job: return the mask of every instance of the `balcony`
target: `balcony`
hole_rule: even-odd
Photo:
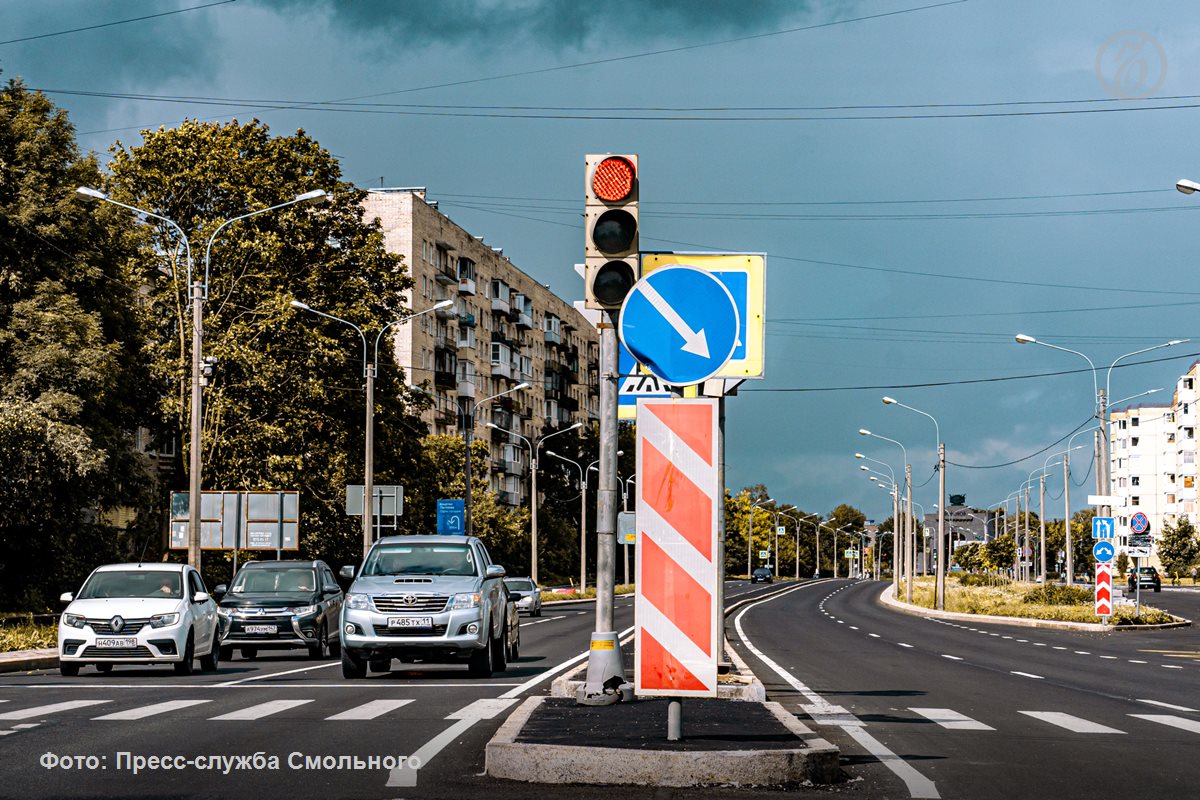
[[[531,330],[533,326],[532,318],[529,314],[519,311],[516,320],[516,324],[518,328],[526,330]]]
[[[442,307],[436,309],[434,313],[437,318],[443,320],[456,320],[458,316],[457,312],[451,307]]]
[[[435,422],[447,425],[454,425],[457,421],[457,413],[453,410],[438,410],[434,412]]]
[[[457,275],[451,270],[444,268],[437,268],[434,273],[434,277],[437,282],[442,285],[457,285],[459,281]]]
[[[474,399],[476,396],[476,384],[472,381],[459,379],[457,383],[456,390],[459,396]]]
[[[458,290],[461,295],[472,296],[476,295],[477,293],[476,283],[474,279],[468,278],[458,278]]]
[[[492,298],[490,307],[493,314],[509,315],[511,311],[511,306],[507,300],[498,298]]]
[[[520,504],[520,498],[518,493],[505,491],[501,491],[496,494],[500,503],[514,508]]]
[[[563,339],[559,332],[551,330],[546,330],[544,333],[544,342],[549,345],[560,346],[562,345]]]
[[[493,361],[491,364],[491,376],[510,380],[514,380],[514,373],[511,364],[504,362],[499,362]]]
[[[434,374],[434,383],[436,388],[449,390],[455,388],[457,384],[457,377],[454,371],[437,369]]]
[[[464,327],[475,328],[477,323],[475,316],[473,313],[460,313],[458,316],[458,322],[460,327]]]
[[[446,350],[455,349],[456,345],[451,344],[449,336],[443,333],[439,333],[434,335],[434,343],[435,349]]]
[[[491,422],[499,428],[507,429],[511,429],[513,425],[513,416],[511,412],[503,409],[495,409],[492,413]]]
[[[504,474],[520,477],[526,476],[526,463],[522,460],[518,460],[506,458],[502,460],[502,466]]]

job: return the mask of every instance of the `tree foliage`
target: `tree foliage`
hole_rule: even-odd
[[[1165,571],[1169,575],[1179,575],[1184,573],[1200,559],[1200,546],[1194,526],[1186,516],[1181,516],[1176,522],[1165,524],[1156,544],[1158,555]]]

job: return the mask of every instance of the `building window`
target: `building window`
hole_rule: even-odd
[[[1131,506],[1140,506],[1140,497],[1136,496],[1130,496],[1130,502]]]
[[[1131,420],[1131,426],[1134,427],[1138,427],[1139,425],[1139,417],[1132,417]]]
[[[1140,486],[1140,476],[1134,476],[1130,478],[1130,486]]]
[[[1137,447],[1139,443],[1140,439],[1140,437],[1132,437],[1131,440],[1131,446],[1133,447]]]
[[[1189,377],[1183,379],[1183,388],[1186,390],[1191,390],[1193,387],[1193,379]]]
[[[1184,476],[1183,481],[1183,488],[1187,489],[1194,488],[1195,476]]]

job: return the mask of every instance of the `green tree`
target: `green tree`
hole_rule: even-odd
[[[219,124],[188,120],[177,128],[143,132],[142,145],[114,144],[108,187],[112,198],[172,218],[188,234],[201,271],[205,244],[223,221],[283,202],[312,189],[325,189],[333,200],[322,208],[293,206],[237,222],[221,231],[213,246],[211,280],[205,310],[205,356],[218,358],[217,370],[205,393],[203,451],[205,488],[298,489],[301,493],[301,552],[347,564],[361,556],[357,519],[344,515],[344,485],[362,482],[364,453],[362,345],[358,334],[345,325],[288,307],[292,298],[357,324],[370,335],[410,312],[400,300],[412,283],[400,258],[387,252],[377,221],[362,218],[363,193],[344,181],[336,158],[302,131],[276,138],[260,122]],[[168,432],[185,444],[172,485],[186,487],[190,370],[190,323],[182,243],[169,227],[153,221],[144,230],[144,256],[129,262],[128,279],[141,288],[139,309],[149,341],[150,374],[161,388],[160,410]],[[423,468],[419,421],[413,416],[415,400],[389,346],[381,347],[376,393],[376,482],[404,484]]]
[[[1200,541],[1198,541],[1195,528],[1186,516],[1181,516],[1174,524],[1167,522],[1164,526],[1156,544],[1158,555],[1165,571],[1169,575],[1183,576],[1200,558]]]
[[[1115,560],[1115,566],[1116,576],[1114,576],[1114,582],[1124,579],[1131,566],[1130,558],[1125,550],[1121,550],[1118,554]]]
[[[18,79],[0,89],[0,315],[0,609],[42,609],[61,591],[74,588],[96,562],[135,555],[142,550],[153,521],[144,515],[130,527],[119,529],[104,522],[115,509],[147,510],[150,481],[146,459],[134,448],[137,428],[153,424],[147,411],[151,394],[134,310],[139,299],[135,287],[120,278],[121,265],[136,258],[132,219],[117,225],[111,215],[99,219],[76,201],[75,187],[97,184],[101,174],[93,156],[80,156],[67,115],[39,92],[29,92]]]

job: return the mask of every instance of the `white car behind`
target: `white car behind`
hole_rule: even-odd
[[[94,570],[76,594],[64,593],[60,599],[69,604],[59,620],[58,649],[61,675],[76,676],[83,665],[92,663],[102,672],[109,672],[115,664],[172,664],[177,674],[192,674],[194,660],[199,657],[202,671],[216,671],[219,657],[219,621],[215,603],[206,591],[200,574],[190,565],[166,563],[104,565]]]

